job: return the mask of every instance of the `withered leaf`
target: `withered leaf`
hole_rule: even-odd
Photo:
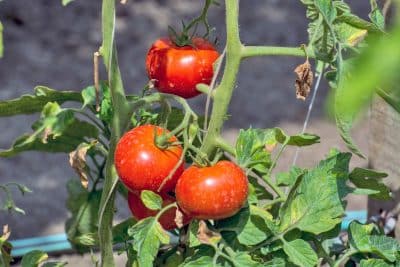
[[[311,66],[308,59],[304,62],[304,63],[297,66],[294,71],[296,73],[297,77],[295,82],[296,94],[296,98],[299,99],[305,100],[308,95],[309,95],[313,81],[313,73],[311,69]]]
[[[71,166],[79,176],[81,181],[82,186],[86,189],[88,188],[88,177],[85,169],[86,165],[86,156],[87,152],[90,147],[89,145],[85,144],[81,145],[79,145],[77,149],[69,153],[69,162]]]
[[[273,144],[266,144],[264,147],[266,151],[272,153],[272,152],[276,146],[278,144],[274,143],[271,143]]]
[[[179,209],[178,207],[176,210],[175,220],[174,218],[174,220],[176,224],[179,227],[177,228],[182,228],[184,224],[183,223],[183,219],[184,215],[183,214]]]
[[[197,234],[197,237],[201,243],[206,244],[214,244],[218,243],[221,238],[221,235],[218,233],[214,232],[209,229],[208,228],[206,224],[203,220],[200,220],[199,222],[199,226]]]
[[[9,236],[10,236],[11,232],[9,229],[8,225],[4,225],[3,228],[3,233],[1,237],[0,238],[2,242],[3,240],[3,242],[7,240],[8,240]]]

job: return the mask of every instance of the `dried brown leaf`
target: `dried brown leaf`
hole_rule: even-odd
[[[309,95],[313,81],[313,73],[311,69],[311,66],[307,58],[307,60],[304,63],[297,66],[294,71],[296,73],[297,77],[295,82],[296,94],[296,98],[299,99],[305,100],[308,95]]]
[[[182,228],[184,226],[183,221],[184,215],[179,209],[178,207],[176,210],[175,220],[174,218],[174,220],[176,224],[179,227],[177,228]]]
[[[44,130],[42,140],[42,142],[46,144],[49,136],[52,132],[51,128],[50,127],[46,127]]]
[[[275,143],[271,143],[273,144],[267,144],[265,145],[265,149],[266,151],[271,153],[273,151],[277,144]]]
[[[11,232],[8,226],[9,225],[4,225],[3,228],[3,233],[1,237],[0,238],[2,242],[3,240],[3,242],[7,240],[8,240],[8,239],[10,236]]]
[[[88,177],[85,169],[86,167],[86,156],[87,152],[90,147],[90,146],[86,145],[81,145],[75,150],[69,153],[69,162],[71,166],[79,176],[81,181],[82,186],[86,189],[88,188]]]
[[[199,221],[199,226],[197,234],[197,237],[201,243],[208,244],[214,244],[218,242],[221,238],[221,235],[218,233],[214,232],[209,229],[208,228],[206,224],[206,223],[202,220]]]

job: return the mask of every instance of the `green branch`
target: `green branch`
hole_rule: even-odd
[[[215,90],[214,103],[207,132],[200,150],[210,158],[214,155],[217,144],[216,140],[220,135],[223,124],[236,82],[236,76],[240,67],[242,45],[240,41],[238,20],[239,10],[239,4],[237,0],[225,0],[226,10],[226,26],[227,32],[226,55],[226,60],[224,72],[220,85]]]
[[[243,46],[241,54],[242,58],[246,58],[260,56],[289,56],[306,57],[306,54],[301,46],[297,47],[285,47],[263,46]],[[306,50],[308,57],[312,58],[316,57],[315,56],[311,49]]]
[[[115,197],[115,191],[118,181],[117,174],[114,165],[114,151],[118,141],[128,125],[130,111],[123,86],[120,71],[118,65],[115,38],[115,0],[103,0],[102,9],[102,22],[103,42],[100,51],[104,61],[108,74],[108,79],[114,111],[112,122],[111,137],[109,148],[109,153],[106,164],[106,175],[100,204],[99,215],[99,240],[101,256],[101,266],[111,267],[115,265],[113,257],[112,234],[112,227]]]

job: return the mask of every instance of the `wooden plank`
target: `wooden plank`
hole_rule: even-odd
[[[368,200],[368,210],[369,216],[379,214],[381,210],[394,211],[400,211],[400,114],[380,98],[376,97],[373,102],[370,113],[369,153],[369,167],[389,173],[389,177],[385,179],[385,183],[390,187],[393,195],[393,200],[389,201],[379,201],[371,199]]]

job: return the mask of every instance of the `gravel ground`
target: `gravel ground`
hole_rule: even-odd
[[[0,19],[4,26],[5,56],[0,61],[0,100],[14,98],[22,94],[31,93],[35,85],[44,85],[61,90],[79,90],[92,83],[92,53],[98,49],[101,42],[100,23],[100,1],[77,1],[65,8],[60,5],[61,0],[6,0],[0,3]],[[232,141],[239,129],[251,126],[264,128],[278,126],[290,133],[300,132],[309,101],[303,102],[295,99],[293,68],[303,60],[285,57],[249,59],[243,62],[238,79],[238,85],[229,111],[232,118],[226,122],[225,135]],[[0,225],[10,224],[13,239],[57,233],[64,231],[64,222],[68,215],[64,204],[67,195],[65,183],[75,175],[68,165],[66,154],[48,155],[32,151],[9,159],[0,159],[0,182],[16,181],[27,185],[34,193],[21,197],[15,192],[16,204],[26,210],[26,216],[0,213]],[[150,44],[158,37],[165,35],[167,25],[179,26],[180,18],[187,19],[196,14],[201,6],[201,1],[173,0],[158,1],[154,0],[131,0],[125,5],[118,5],[117,28],[116,32],[121,68],[125,86],[129,92],[138,92],[146,82],[144,57]],[[305,11],[299,1],[285,1],[271,0],[267,1],[248,0],[242,1],[240,23],[243,42],[247,44],[264,44],[294,46],[307,42]],[[321,144],[305,149],[300,153],[299,165],[310,166],[327,153],[330,147],[344,147],[333,123],[327,120],[324,111],[324,103],[328,88],[322,83],[308,131],[321,135]],[[0,148],[8,148],[16,136],[30,131],[30,123],[37,116],[21,116],[14,118],[0,118]],[[214,8],[211,13],[210,22],[215,25],[220,40],[224,40],[223,8]],[[364,120],[355,128],[354,135],[361,148],[367,152],[368,123]],[[61,257],[70,262],[72,266],[90,266],[90,257],[65,255]],[[294,151],[286,151],[279,167],[281,171],[291,164]],[[368,1],[354,1],[354,8],[361,14],[368,14]],[[355,198],[350,201],[350,209],[362,209],[366,207],[364,198]],[[129,217],[126,205],[120,201],[118,219]],[[201,111],[205,101],[204,96],[191,101],[197,111]],[[355,163],[360,166],[367,163],[356,158]]]

